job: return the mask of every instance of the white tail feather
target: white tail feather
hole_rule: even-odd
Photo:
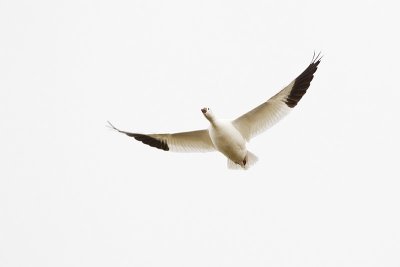
[[[228,158],[227,161],[227,165],[228,169],[237,170],[243,169],[243,167],[241,165],[237,164]]]
[[[228,158],[227,165],[229,169],[240,170],[246,170],[248,169],[258,161],[258,157],[249,151],[247,151],[246,160],[246,165],[243,165],[237,164],[231,160],[229,159]]]
[[[253,165],[258,161],[258,157],[251,152],[249,150],[247,153],[246,160],[247,160],[245,168],[247,169],[251,167]]]

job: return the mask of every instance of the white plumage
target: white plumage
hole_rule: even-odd
[[[168,134],[144,134],[128,132],[119,130],[109,122],[110,127],[117,131],[132,137],[150,146],[167,151],[184,152],[201,152],[218,151],[225,155],[228,159],[228,168],[235,169],[247,169],[258,160],[256,156],[246,149],[246,143],[252,138],[271,127],[291,111],[297,104],[308,89],[319,64],[321,60],[320,53],[315,57],[315,53],[312,60],[309,65],[296,79],[267,101],[232,121],[222,121],[218,120],[209,108],[200,109],[210,124],[209,129]]]

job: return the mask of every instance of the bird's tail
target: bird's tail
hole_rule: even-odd
[[[229,169],[238,170],[246,170],[248,169],[258,161],[258,157],[251,152],[247,150],[247,154],[245,160],[246,160],[246,164],[241,165],[236,163],[229,159],[228,160],[227,165]]]
[[[249,151],[247,151],[246,162],[245,169],[251,168],[250,167],[253,165],[258,161],[258,157],[251,152]]]
[[[227,161],[227,165],[228,169],[236,170],[240,170],[244,168],[240,165],[234,162],[228,158]]]

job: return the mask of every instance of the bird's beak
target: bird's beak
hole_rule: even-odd
[[[208,109],[204,108],[200,110],[202,111],[202,113],[204,114],[208,111],[206,110]]]

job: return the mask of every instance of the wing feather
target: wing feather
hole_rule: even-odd
[[[119,132],[127,135],[134,138],[139,141],[150,146],[166,151],[181,152],[209,152],[215,150],[214,146],[209,136],[208,130],[201,130],[185,132],[174,133],[168,134],[144,134],[122,131],[117,128],[112,124],[108,122],[110,127],[115,130]]]

